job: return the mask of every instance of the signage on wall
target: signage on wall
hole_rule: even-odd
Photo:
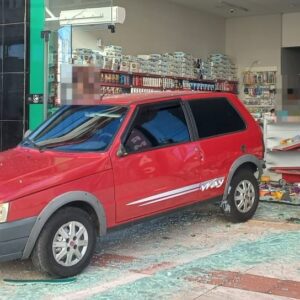
[[[66,26],[62,27],[58,30],[58,62],[59,64],[66,63],[71,63],[72,57],[72,28],[71,24]]]

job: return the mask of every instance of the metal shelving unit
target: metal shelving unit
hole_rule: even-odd
[[[276,68],[268,67],[263,68],[255,68],[247,70],[243,73],[243,90],[244,94],[243,101],[246,106],[256,119],[262,119],[264,113],[269,112],[273,108],[275,108],[276,93],[277,91],[276,84],[276,80],[277,72]]]

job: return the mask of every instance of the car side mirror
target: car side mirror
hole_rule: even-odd
[[[128,155],[128,154],[124,145],[121,143],[117,152],[117,157],[124,157]]]

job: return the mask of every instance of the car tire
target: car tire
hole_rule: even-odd
[[[238,171],[233,178],[230,185],[230,190],[227,201],[229,205],[230,209],[228,211],[227,215],[231,221],[236,222],[245,222],[253,217],[255,213],[259,203],[259,188],[257,180],[252,171],[245,169]]]
[[[94,252],[96,241],[96,231],[92,219],[88,213],[81,209],[73,207],[67,207],[61,209],[53,215],[45,225],[37,241],[31,257],[33,263],[39,270],[58,277],[70,277],[79,274],[89,263]]]

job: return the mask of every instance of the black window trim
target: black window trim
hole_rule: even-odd
[[[196,141],[206,140],[209,139],[222,136],[235,134],[237,133],[246,131],[248,129],[248,125],[247,123],[241,114],[235,107],[227,97],[204,97],[202,98],[188,99],[186,100],[187,104],[187,110],[188,110],[191,117],[191,122],[195,132],[195,135]],[[194,115],[193,114],[190,104],[190,102],[196,101],[207,100],[216,100],[218,99],[225,99],[227,102],[233,109],[236,112],[243,122],[245,126],[245,128],[241,130],[233,131],[220,134],[213,135],[208,137],[202,137],[204,138],[199,137],[199,134]]]
[[[121,142],[124,147],[125,147],[125,143],[131,130],[135,120],[139,112],[143,107],[153,105],[159,106],[160,105],[163,107],[171,106],[174,104],[179,104],[183,111],[185,118],[189,134],[190,139],[187,141],[177,143],[169,144],[151,148],[138,150],[139,151],[128,152],[126,156],[143,153],[144,152],[154,151],[159,149],[172,147],[185,144],[190,143],[195,140],[195,133],[193,128],[193,124],[191,122],[190,117],[185,105],[184,104],[185,101],[183,101],[179,98],[176,98],[168,100],[159,102],[150,102],[143,104],[138,104],[135,109],[135,110],[132,115],[131,119],[123,133],[121,137]]]

